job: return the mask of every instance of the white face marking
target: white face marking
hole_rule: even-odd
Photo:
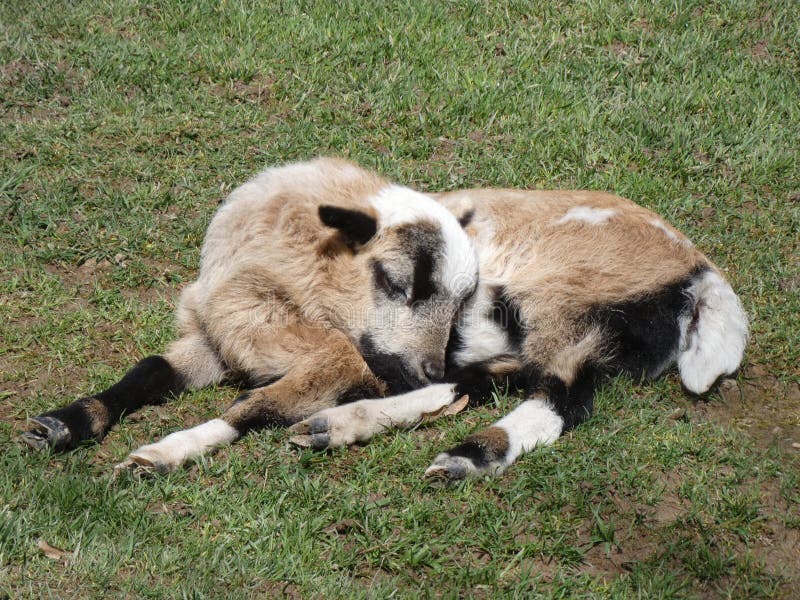
[[[559,224],[564,224],[570,222],[581,222],[593,225],[601,225],[618,213],[613,209],[601,209],[584,206],[580,206],[572,208],[554,223]]]
[[[456,297],[461,297],[474,287],[477,281],[478,267],[478,260],[475,248],[453,214],[440,204],[428,196],[399,185],[389,185],[372,199],[372,204],[378,212],[380,228],[389,227],[421,220],[430,220],[440,225],[445,246],[442,272],[443,282]]]

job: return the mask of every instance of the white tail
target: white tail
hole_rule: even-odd
[[[706,392],[719,377],[735,372],[741,362],[748,335],[748,319],[740,301],[730,286],[716,271],[708,270],[697,276],[685,292],[693,299],[694,310],[681,319],[681,336],[678,366],[682,382],[689,391],[699,394]]]

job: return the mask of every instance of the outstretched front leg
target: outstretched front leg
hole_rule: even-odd
[[[540,445],[549,445],[556,441],[562,433],[575,427],[591,415],[595,387],[599,374],[591,369],[584,369],[569,385],[556,376],[541,376],[530,368],[525,376],[518,379],[526,383],[527,392],[537,391],[519,405],[510,413],[488,428],[470,435],[459,445],[438,455],[423,476],[435,483],[449,483],[476,476],[500,474],[523,454]]]
[[[489,400],[494,389],[508,385],[509,380],[514,379],[519,366],[518,361],[505,357],[499,357],[489,362],[451,374],[453,380],[459,382],[435,384],[403,394],[381,399],[369,399],[323,410],[289,428],[297,434],[291,440],[294,444],[319,450],[344,446],[369,440],[373,436],[393,428],[411,427],[423,420],[458,413],[470,404],[480,404]]]
[[[437,384],[400,395],[379,399],[367,399],[323,410],[292,426],[290,430],[297,434],[290,439],[294,444],[319,450],[349,445],[358,442],[365,442],[372,437],[389,429],[412,427],[427,418],[431,419],[460,412],[467,406],[468,396],[456,397],[453,384]]]
[[[295,348],[297,353],[285,356],[287,371],[274,382],[245,392],[219,417],[194,427],[172,433],[158,442],[140,447],[129,455],[128,459],[118,465],[115,470],[131,470],[138,473],[154,472],[166,473],[218,447],[230,444],[250,431],[277,426],[287,426],[298,422],[321,410],[360,398],[380,395],[384,390],[384,386],[369,369],[356,349],[341,333],[331,330],[310,330],[296,325],[292,331],[278,332],[272,342],[279,341],[280,348]]]

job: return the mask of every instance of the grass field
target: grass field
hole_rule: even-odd
[[[800,13],[794,0],[571,2],[299,2],[193,1],[1,2],[0,16],[0,597],[254,597],[329,598],[443,597],[792,598],[800,585],[800,113]],[[441,190],[465,186],[576,187],[616,191],[664,214],[726,271],[752,318],[752,341],[739,379],[703,400],[688,398],[673,375],[650,385],[615,379],[598,398],[596,416],[550,448],[537,449],[500,478],[434,491],[419,478],[436,453],[508,409],[509,400],[413,431],[388,434],[363,447],[323,454],[292,449],[283,430],[258,433],[176,474],[145,481],[110,478],[111,466],[140,444],[217,414],[237,393],[228,387],[194,393],[127,418],[103,443],[62,455],[30,454],[16,441],[28,417],[110,384],[140,357],[162,351],[173,334],[172,312],[179,288],[193,277],[205,227],[223,195],[263,166],[322,154],[344,155],[420,189]]]

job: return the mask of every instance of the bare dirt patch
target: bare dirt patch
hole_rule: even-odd
[[[304,598],[298,585],[286,581],[264,580],[257,584],[251,590],[258,595],[262,594],[266,597],[273,598],[283,598],[293,600]]]
[[[758,515],[761,520],[759,534],[753,539],[747,541],[739,539],[732,541],[731,549],[738,556],[743,556],[749,553],[766,572],[782,579],[774,596],[778,598],[794,598],[800,582],[800,528],[787,526],[787,521],[793,519],[795,523],[800,522],[800,506],[782,497],[778,478],[757,483],[747,482],[741,486],[752,490],[758,485],[761,508]]]
[[[800,274],[797,274],[780,280],[778,284],[779,288],[782,292],[794,292],[800,289]]]
[[[646,58],[640,55],[638,49],[619,41],[615,41],[605,47],[607,51],[620,60],[634,64],[642,64]]]
[[[750,50],[750,54],[757,59],[766,61],[771,59],[771,54],[769,48],[768,42],[765,40],[761,40],[754,45]]]
[[[610,546],[599,544],[589,549],[584,558],[584,564],[580,570],[591,575],[600,577],[608,581],[621,574],[630,571],[637,562],[645,561],[653,555],[658,553],[660,546],[657,540],[641,535],[641,531],[636,533],[618,541],[616,545]]]
[[[608,581],[626,572],[633,571],[638,562],[667,561],[679,578],[685,578],[702,597],[716,597],[721,588],[735,589],[737,575],[732,569],[715,581],[699,580],[691,569],[692,562],[691,547],[674,546],[676,539],[697,539],[697,543],[711,543],[720,557],[735,557],[739,567],[751,560],[764,575],[778,578],[776,597],[793,597],[792,592],[800,582],[800,530],[786,525],[788,519],[798,517],[798,506],[788,501],[781,495],[779,479],[743,482],[739,487],[744,492],[757,490],[757,501],[760,506],[755,537],[742,538],[721,530],[710,537],[701,533],[706,527],[714,527],[712,517],[702,510],[687,521],[689,505],[677,492],[683,476],[677,471],[666,475],[666,488],[662,497],[655,506],[628,504],[615,500],[615,508],[606,515],[615,521],[616,531],[613,543],[598,543],[592,534],[594,526],[590,519],[585,521],[578,530],[577,545],[586,548],[583,562],[577,570]]]
[[[0,354],[0,421],[7,422],[14,422],[24,417],[24,409],[20,404],[18,397],[18,385],[16,384],[14,375],[19,372],[22,368],[18,360],[15,356],[7,354]]]
[[[649,34],[653,33],[654,29],[652,24],[646,18],[642,17],[633,22],[633,27],[642,31]]]
[[[28,62],[21,60],[13,60],[0,66],[0,78],[5,79],[9,85],[16,85],[27,76],[36,71],[36,67]]]
[[[762,508],[759,515],[764,519],[762,529],[759,536],[751,542],[750,549],[764,565],[768,571],[786,578],[796,584],[800,583],[800,529],[785,526],[787,520],[800,523],[800,506],[787,500],[781,494],[778,482],[774,479],[760,489]]]
[[[9,89],[21,88],[26,81],[37,86],[47,85],[43,73],[48,71],[56,74],[61,80],[49,89],[48,98],[35,100],[20,96],[10,96],[4,107],[0,108],[0,118],[26,123],[33,121],[45,121],[66,117],[68,108],[73,102],[73,97],[87,85],[89,74],[75,70],[64,61],[53,64],[35,64],[29,61],[17,59],[0,65],[0,84]]]
[[[772,375],[766,365],[752,364],[745,369],[740,381],[728,380],[722,382],[719,389],[721,400],[698,401],[689,409],[690,417],[702,421],[713,421],[744,432],[763,447],[777,446],[793,455],[800,456],[800,385],[796,382],[782,382]]]
[[[218,85],[213,86],[211,91],[214,95],[222,97],[228,100],[234,100],[242,102],[249,102],[264,105],[270,104],[274,96],[274,88],[277,81],[275,78],[261,74],[255,77],[248,82],[237,80],[228,85]]]
[[[20,431],[27,426],[25,420],[30,410],[30,400],[41,394],[55,398],[64,397],[65,401],[75,399],[85,388],[89,379],[89,364],[98,363],[121,369],[130,365],[132,356],[137,351],[132,347],[131,336],[122,335],[123,343],[119,341],[120,334],[134,329],[135,323],[112,323],[98,318],[86,332],[71,331],[66,337],[82,337],[91,341],[81,352],[79,360],[74,361],[55,352],[48,337],[43,335],[26,338],[12,347],[6,345],[5,352],[0,354],[0,419],[13,423]],[[122,268],[123,256],[110,260],[98,260],[90,258],[77,266],[60,263],[44,264],[44,272],[58,280],[66,291],[59,305],[53,307],[51,317],[56,322],[60,314],[69,320],[75,313],[93,311],[90,300],[95,284],[111,290],[115,285],[111,278],[114,269]],[[146,304],[177,296],[177,286],[166,280],[174,271],[171,265],[154,260],[145,262],[154,279],[153,285],[119,289],[124,296]],[[41,329],[44,316],[32,313],[18,312],[4,324],[10,331],[23,332]],[[24,302],[26,292],[21,290],[16,298]]]

